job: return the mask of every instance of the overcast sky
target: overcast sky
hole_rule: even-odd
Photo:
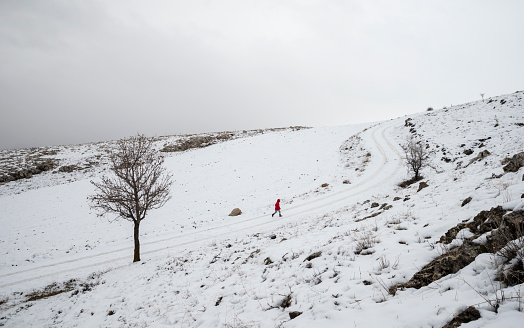
[[[167,1],[0,0],[0,149],[78,143],[122,138],[136,134],[159,135],[276,127],[295,125],[320,126],[358,123],[398,117],[403,115],[480,99],[480,92],[489,97],[524,89],[524,1],[460,0],[414,1],[328,0],[216,0]]]

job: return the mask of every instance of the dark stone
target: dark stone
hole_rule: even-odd
[[[316,252],[310,255],[304,259],[304,263],[306,261],[311,261],[311,260],[321,256],[322,252],[321,251],[317,251],[319,252]]]
[[[371,204],[371,208],[374,208],[379,206],[379,204],[375,202]]]
[[[472,199],[472,197],[469,197],[464,200],[463,201],[461,207],[462,207],[468,204]]]
[[[469,155],[473,154],[473,150],[469,149],[465,149],[467,150],[464,150],[464,154],[469,156]]]
[[[456,328],[460,326],[464,323],[472,322],[481,318],[480,312],[475,308],[471,306],[466,309],[454,317],[451,321],[446,324],[443,328]]]
[[[417,191],[418,192],[425,188],[429,186],[426,182],[422,181],[424,182],[420,182],[419,185],[419,187]]]
[[[524,152],[520,152],[522,153],[515,154],[510,160],[509,158],[509,163],[505,166],[503,168],[504,172],[516,172],[521,168],[519,167],[524,167]],[[524,180],[524,175],[523,178]]]
[[[301,315],[303,313],[299,311],[293,311],[289,312],[290,321],[291,320],[292,320],[297,317]]]

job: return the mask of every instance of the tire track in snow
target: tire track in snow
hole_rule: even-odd
[[[281,225],[290,221],[289,219],[316,210],[322,209],[347,200],[351,197],[367,192],[382,185],[394,177],[402,165],[401,155],[397,146],[393,145],[385,134],[397,121],[382,123],[368,131],[376,149],[381,156],[382,164],[375,172],[366,172],[358,183],[342,190],[287,208],[285,219],[277,221],[265,221],[257,223],[256,221],[263,218],[267,218],[268,214],[261,215],[230,223],[181,235],[177,235],[141,243],[142,255],[146,255],[179,248],[187,245],[196,244],[212,240],[219,237],[228,236],[263,226]],[[35,281],[53,276],[53,281],[65,273],[79,273],[84,269],[97,270],[106,265],[113,264],[109,269],[115,269],[129,265],[130,247],[125,247],[100,253],[48,264],[0,275],[0,279],[10,278],[14,281],[0,285],[0,289],[15,286],[26,282]],[[175,244],[161,245],[159,244],[172,242],[173,240],[180,241]],[[149,250],[145,249],[152,245],[160,246]],[[34,273],[29,277],[25,277],[29,272]],[[190,239],[180,243],[181,239]],[[377,140],[377,132],[381,133]],[[77,263],[72,268],[71,263]],[[98,259],[94,263],[92,259]],[[82,265],[82,261],[87,263]]]

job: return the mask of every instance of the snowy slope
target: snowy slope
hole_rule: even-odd
[[[103,169],[76,174],[75,178],[47,174],[61,183],[44,183],[45,175],[32,180],[16,181],[0,186],[0,218],[3,228],[0,232],[0,323],[6,326],[42,326],[91,327],[95,326],[238,327],[441,327],[462,309],[475,304],[483,317],[462,327],[519,327],[524,318],[519,286],[498,289],[492,279],[498,271],[492,254],[480,254],[473,264],[428,286],[389,294],[389,286],[407,281],[422,267],[447,249],[436,241],[451,227],[499,204],[511,209],[522,207],[523,171],[503,174],[501,161],[523,150],[524,96],[521,92],[410,116],[413,126],[405,126],[407,117],[371,124],[280,131],[232,140],[205,148],[167,154],[165,165],[174,175],[173,199],[162,208],[152,212],[141,225],[142,262],[132,264],[132,224],[97,217],[87,206],[86,196],[94,191],[89,181],[104,173]],[[429,186],[417,193],[418,183],[404,189],[396,185],[409,177],[402,161],[400,147],[413,132],[421,136],[428,148],[432,165],[421,172]],[[502,291],[513,297],[502,303],[496,314],[487,301]],[[282,198],[283,218],[271,218],[274,201]],[[479,161],[469,162],[486,148],[492,154]],[[244,212],[238,217],[226,216],[237,206]],[[296,311],[302,314],[291,320],[289,313]],[[467,197],[473,198],[469,205],[460,206]],[[84,156],[94,155],[95,150],[86,149]],[[318,258],[305,259],[319,251]],[[361,250],[364,241],[370,247]],[[39,300],[35,295],[49,296]]]

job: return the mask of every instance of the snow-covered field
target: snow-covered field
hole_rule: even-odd
[[[99,218],[87,205],[86,197],[95,190],[90,182],[106,172],[105,165],[71,173],[45,172],[37,176],[0,185],[0,325],[11,327],[114,327],[442,327],[467,306],[476,306],[482,317],[460,327],[521,327],[524,320],[523,284],[507,287],[494,279],[502,266],[499,256],[485,252],[464,268],[419,289],[409,288],[389,294],[390,286],[408,281],[421,268],[453,246],[436,242],[452,227],[498,205],[511,210],[524,209],[524,168],[515,173],[504,173],[501,161],[524,150],[524,91],[476,102],[417,114],[389,121],[334,127],[278,130],[234,139],[204,148],[166,154],[165,166],[174,176],[171,200],[162,208],[151,212],[141,224],[142,262],[133,263],[132,223]],[[427,145],[431,164],[421,172],[429,186],[417,192],[419,183],[403,188],[397,186],[408,177],[401,147],[412,133],[419,135]],[[81,151],[71,151],[69,147],[56,147],[60,159],[67,163],[95,157],[111,144],[100,143],[80,146]],[[283,218],[271,217],[276,199],[280,197]],[[452,245],[460,245],[470,232],[462,231]],[[244,212],[238,217],[227,216],[236,206]],[[491,154],[479,160],[471,160],[486,149]],[[472,200],[464,207],[461,202],[470,196]]]

